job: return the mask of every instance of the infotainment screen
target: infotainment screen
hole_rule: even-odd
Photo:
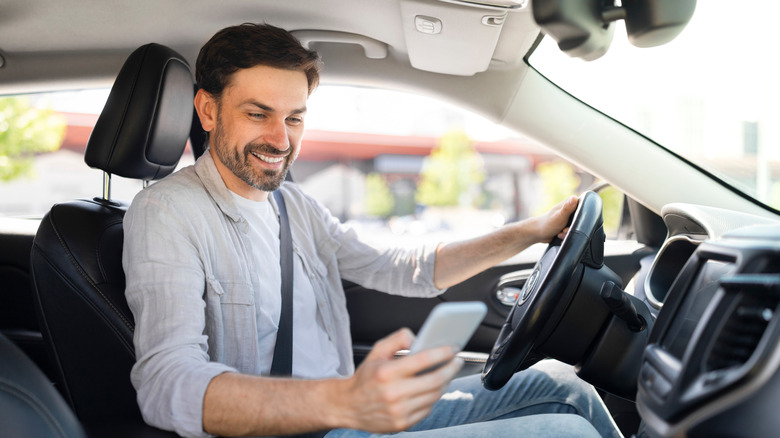
[[[719,286],[719,279],[731,273],[736,268],[733,264],[715,260],[707,260],[701,263],[697,273],[685,294],[685,298],[674,318],[673,322],[664,336],[661,343],[664,349],[679,360],[682,360],[688,343],[700,319]]]

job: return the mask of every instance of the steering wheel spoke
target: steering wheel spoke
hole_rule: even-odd
[[[601,198],[594,192],[589,191],[581,195],[576,209],[572,216],[568,234],[562,241],[556,238],[551,241],[523,287],[501,330],[483,370],[482,381],[485,388],[495,390],[502,388],[515,372],[539,360],[539,356],[533,349],[544,340],[543,334],[551,332],[576,291],[570,284],[580,264],[585,263],[589,266],[603,262],[603,226]],[[594,239],[601,241],[593,246]]]

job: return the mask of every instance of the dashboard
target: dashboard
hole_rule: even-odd
[[[638,382],[637,406],[643,422],[638,438],[653,437],[774,436],[780,425],[780,417],[775,412],[780,396],[780,223],[763,218],[708,207],[674,204],[664,207],[662,215],[669,231],[667,238],[655,257],[644,280],[644,301],[657,317],[643,354]]]

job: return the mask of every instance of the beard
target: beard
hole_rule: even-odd
[[[221,128],[221,121],[219,116],[213,134],[213,141],[209,141],[215,150],[217,156],[224,166],[230,170],[233,174],[251,187],[267,192],[271,192],[277,190],[285,179],[292,161],[293,154],[288,152],[284,159],[283,167],[279,170],[265,170],[259,171],[252,166],[251,161],[256,158],[251,157],[252,153],[265,154],[276,156],[282,156],[286,153],[267,143],[248,143],[244,147],[228,148],[225,134]]]

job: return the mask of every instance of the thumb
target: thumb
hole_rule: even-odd
[[[389,359],[393,357],[397,351],[407,349],[410,347],[414,339],[414,334],[407,328],[402,328],[381,339],[375,343],[371,351],[366,358],[366,360]]]

